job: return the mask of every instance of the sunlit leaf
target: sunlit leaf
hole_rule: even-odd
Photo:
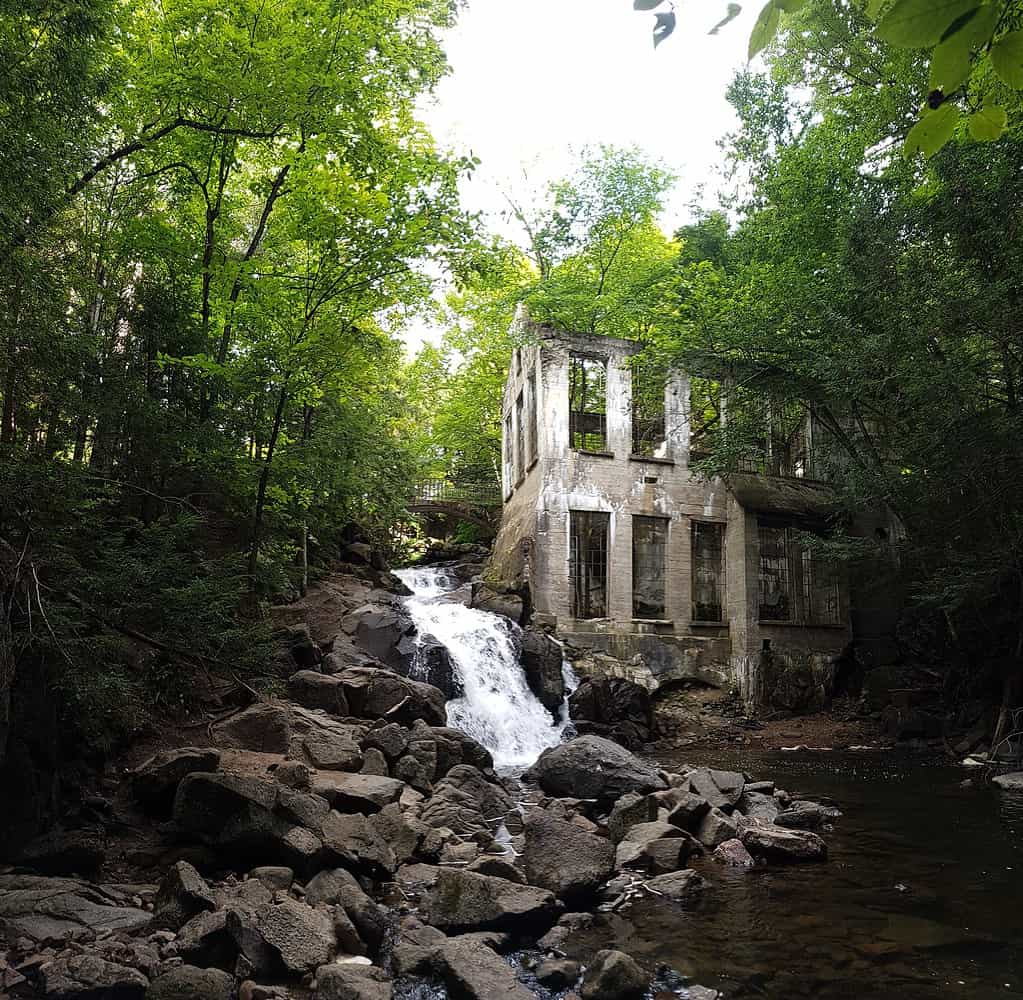
[[[780,9],[770,0],[760,12],[749,39],[748,56],[751,59],[771,42],[777,31],[780,20]]]
[[[897,47],[928,47],[937,45],[956,20],[979,6],[976,0],[896,0],[892,7],[878,22],[877,35],[883,40]]]
[[[971,72],[973,51],[987,43],[994,31],[1000,12],[993,4],[986,4],[973,11],[969,21],[935,48],[932,56],[928,85],[930,90],[941,90],[945,95],[954,92],[968,77]]]
[[[650,11],[655,9],[663,4],[665,0],[634,0],[633,6],[636,11]]]
[[[1005,108],[995,105],[985,105],[981,110],[971,115],[969,121],[969,131],[971,136],[978,141],[995,141],[1004,133],[1007,123],[1007,113]]]
[[[908,133],[904,145],[904,152],[910,156],[921,151],[928,159],[941,149],[951,138],[960,120],[960,111],[952,102],[947,102],[934,111],[927,111]]]
[[[886,0],[867,0],[865,7],[865,13],[870,20],[876,21],[881,11],[885,4]]]
[[[672,34],[676,26],[676,16],[674,12],[657,13],[656,17],[656,22],[653,34],[655,48]]]
[[[1023,31],[1015,31],[1007,34],[994,43],[990,51],[991,62],[998,76],[1007,84],[1015,89],[1023,89]]]
[[[737,3],[729,3],[727,7],[727,12],[725,17],[720,21],[710,30],[709,34],[713,35],[718,33],[720,29],[728,24],[738,16],[742,12],[742,7]]]
[[[801,9],[806,4],[807,0],[774,0],[775,4],[782,11],[786,13],[794,13]]]

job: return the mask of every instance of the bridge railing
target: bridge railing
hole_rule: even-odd
[[[436,503],[465,503],[485,507],[501,506],[500,488],[497,484],[475,482],[461,483],[443,479],[431,479],[419,483],[414,490],[410,500],[411,504]]]

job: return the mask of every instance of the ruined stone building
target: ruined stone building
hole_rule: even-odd
[[[637,343],[597,336],[569,335],[533,325],[527,345],[516,350],[503,397],[503,517],[490,572],[513,585],[528,577],[537,622],[552,625],[564,640],[632,662],[634,675],[652,688],[673,679],[692,678],[739,690],[751,701],[774,700],[762,687],[796,687],[778,698],[819,695],[853,636],[846,576],[800,543],[801,531],[822,532],[833,497],[826,484],[814,481],[808,432],[769,470],[707,481],[692,470],[700,440],[692,421],[693,380],[678,371],[649,380],[628,361],[641,350]]]

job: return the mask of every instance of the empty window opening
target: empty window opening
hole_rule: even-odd
[[[762,620],[788,622],[807,625],[841,625],[841,587],[838,569],[810,547],[804,544],[799,527],[760,523],[758,529],[760,545],[759,614]]]
[[[570,440],[572,449],[601,452],[607,451],[606,408],[607,365],[605,360],[573,354],[570,359],[569,385],[570,399]]]
[[[513,467],[513,420],[512,415],[509,411],[505,418],[504,425],[503,455],[504,463],[504,478],[506,486],[506,493],[510,493],[515,483]]]
[[[666,616],[665,578],[668,526],[668,519],[656,517],[634,516],[632,520],[633,532],[633,618],[663,620]]]
[[[691,528],[692,552],[692,617],[693,621],[714,622],[724,622],[724,524],[718,523],[693,521]]]
[[[636,366],[632,374],[632,453],[638,456],[662,458],[668,458],[668,447],[666,434],[665,403],[666,375],[659,367],[644,367]]]
[[[530,398],[528,414],[529,423],[528,428],[528,451],[530,465],[538,459],[538,417],[539,395],[539,380],[537,371],[531,371],[528,377],[528,384],[530,388]]]
[[[575,619],[590,619],[607,617],[609,514],[600,512],[572,511],[570,515],[570,562],[573,602],[572,613]]]
[[[788,528],[760,524],[758,529],[760,550],[758,589],[759,601],[759,616],[761,620],[792,621],[793,615],[788,537]]]
[[[515,403],[515,474],[516,482],[524,476],[526,465],[525,459],[524,393],[520,392]]]

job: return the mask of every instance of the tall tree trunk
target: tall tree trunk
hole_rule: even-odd
[[[287,403],[290,374],[286,374],[279,394],[271,432],[264,461],[259,480],[252,526],[247,570],[250,592],[255,589],[256,572],[263,525],[266,495],[272,463]]]
[[[15,286],[12,298],[12,310],[8,319],[9,323],[6,350],[6,370],[3,389],[3,403],[0,412],[0,446],[14,447],[16,437],[16,407],[15,398],[18,381],[18,333],[21,309],[21,283],[19,279]]]

